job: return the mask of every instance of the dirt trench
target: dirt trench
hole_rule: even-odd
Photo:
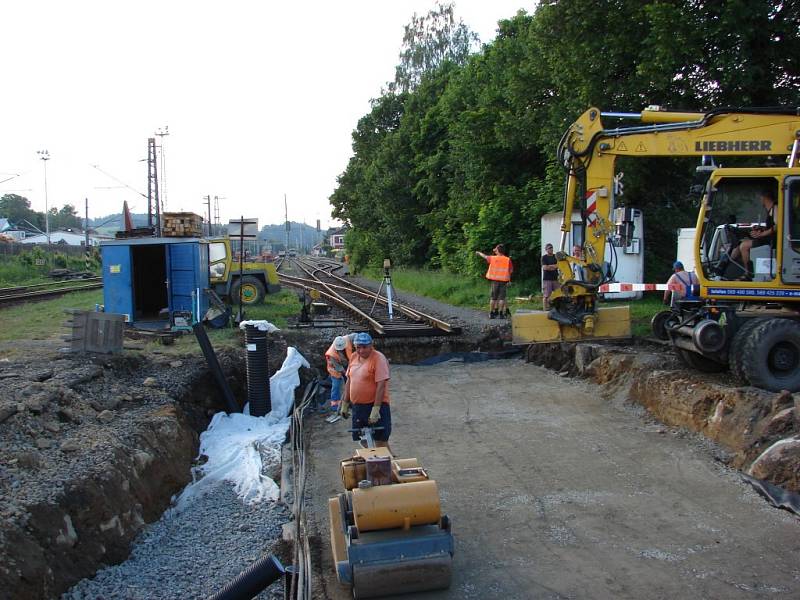
[[[214,413],[224,407],[202,359],[194,357],[146,356],[134,352],[112,357],[65,356],[56,352],[23,361],[2,360],[0,366],[3,394],[0,400],[0,585],[5,598],[35,599],[56,597],[80,579],[92,576],[99,566],[121,562],[129,555],[131,542],[146,524],[157,520],[170,503],[171,497],[190,481],[190,467],[197,454],[198,436]],[[236,358],[221,357],[232,384],[239,387]]]

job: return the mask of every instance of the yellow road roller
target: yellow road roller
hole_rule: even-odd
[[[341,583],[352,586],[353,597],[358,599],[449,588],[451,580],[454,545],[450,520],[441,511],[437,484],[415,458],[398,459],[385,447],[373,447],[370,427],[359,430],[368,447],[357,448],[351,457],[341,461],[341,476],[345,491],[329,499],[331,545],[337,577]]]

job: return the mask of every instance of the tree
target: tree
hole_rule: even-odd
[[[389,84],[390,92],[407,92],[416,88],[426,73],[430,73],[448,61],[458,65],[464,64],[479,42],[478,36],[470,30],[460,18],[456,23],[453,3],[442,4],[437,1],[435,7],[424,16],[413,14],[411,22],[405,26],[400,61],[396,68],[395,81]]]
[[[30,207],[30,202],[27,198],[14,194],[5,194],[0,199],[0,217],[6,218],[10,221],[16,224],[24,220],[33,221],[36,219],[36,213]]]
[[[70,204],[66,204],[59,210],[51,209],[50,224],[51,229],[65,229],[82,228],[82,223],[80,217],[78,216],[76,208]]]

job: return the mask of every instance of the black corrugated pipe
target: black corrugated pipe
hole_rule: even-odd
[[[252,325],[245,325],[245,336],[247,355],[246,361],[247,383],[247,398],[250,405],[250,416],[263,416],[271,411],[271,401],[268,368],[267,331],[261,330],[257,327]]]
[[[192,327],[196,337],[206,359],[208,365],[217,384],[221,390],[229,413],[240,413],[241,409],[237,402],[220,366],[213,348],[202,323],[195,323]]]
[[[284,577],[285,570],[278,558],[272,555],[265,555],[229,582],[220,590],[206,600],[250,600],[270,585]]]

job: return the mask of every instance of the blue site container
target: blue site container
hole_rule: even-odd
[[[102,242],[100,248],[102,258],[105,312],[124,314],[129,324],[144,328],[169,326],[175,325],[179,317],[191,315],[188,325],[202,319],[209,307],[208,297],[204,290],[209,289],[208,246],[205,240],[194,238],[134,238]]]

